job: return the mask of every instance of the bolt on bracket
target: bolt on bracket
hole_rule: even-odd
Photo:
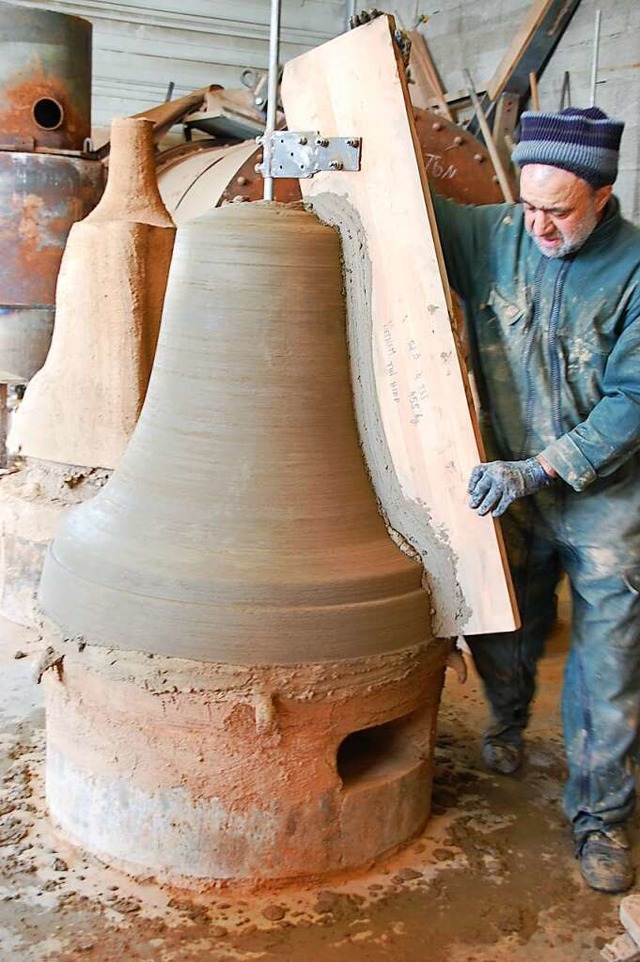
[[[294,132],[290,131],[275,131],[270,139],[270,144],[264,144],[264,138],[257,138],[257,142],[264,145],[264,162],[255,166],[256,170],[265,177],[282,178],[309,178],[319,171],[339,170],[352,172],[360,170],[361,142],[360,137],[324,137],[315,131]]]

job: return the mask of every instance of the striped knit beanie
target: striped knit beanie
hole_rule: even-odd
[[[512,155],[512,161],[522,167],[527,164],[541,164],[558,167],[573,173],[596,188],[613,183],[617,177],[619,148],[624,123],[613,120],[597,107],[585,109],[567,108],[558,113],[524,112],[521,117],[521,129],[520,140]]]

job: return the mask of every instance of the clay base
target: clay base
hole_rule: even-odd
[[[46,550],[59,519],[68,506],[80,503],[94,496],[106,482],[110,472],[88,468],[81,468],[28,458],[20,469],[0,479],[0,614],[21,625],[35,627],[39,619],[37,592]]]
[[[45,675],[47,722],[47,795],[51,816],[59,831],[69,840],[122,869],[190,886],[214,879],[253,882],[320,876],[365,865],[421,830],[429,816],[435,727],[449,642],[438,640],[401,652],[334,663],[293,666],[225,666],[95,647],[66,643],[61,676],[53,669]]]

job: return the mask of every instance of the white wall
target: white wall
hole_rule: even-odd
[[[614,190],[620,198],[625,216],[640,224],[640,56],[640,0],[582,0],[552,57],[539,84],[542,110],[559,110],[564,70],[570,71],[573,106],[588,106],[595,13],[597,8],[602,8],[602,18],[597,105],[611,115],[626,122],[623,136],[619,177]],[[478,88],[484,86],[493,74],[503,54],[530,6],[530,0],[440,0],[433,5],[423,0],[395,0],[393,7],[405,29],[413,29],[420,14],[430,15],[429,22],[420,28],[427,40],[446,89],[453,91],[464,88],[463,68],[468,67]]]
[[[595,13],[599,7],[602,11],[602,22],[596,104],[608,114],[626,123],[623,134],[618,179],[614,188],[621,201],[624,215],[640,226],[640,0],[617,0],[613,3],[607,3],[602,0],[582,0],[580,5],[540,84],[541,108],[554,110],[559,104],[564,70],[570,71],[573,106],[587,106],[590,101],[590,82]]]

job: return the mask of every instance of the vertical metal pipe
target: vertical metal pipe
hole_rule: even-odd
[[[4,469],[7,465],[7,441],[9,422],[8,397],[8,385],[5,383],[0,384],[0,468]]]
[[[531,104],[533,111],[538,112],[540,111],[540,105],[538,85],[537,76],[535,71],[529,73],[529,79],[531,99]]]
[[[268,97],[266,121],[263,148],[263,168],[267,173],[271,168],[272,137],[275,129],[277,105],[280,17],[281,0],[271,0],[270,37],[268,75]],[[264,191],[263,196],[265,200],[273,200],[274,194],[273,177],[264,175]]]
[[[591,79],[591,98],[590,102],[591,106],[596,106],[596,90],[598,69],[599,49],[601,21],[601,11],[599,8],[596,12],[593,53]]]

